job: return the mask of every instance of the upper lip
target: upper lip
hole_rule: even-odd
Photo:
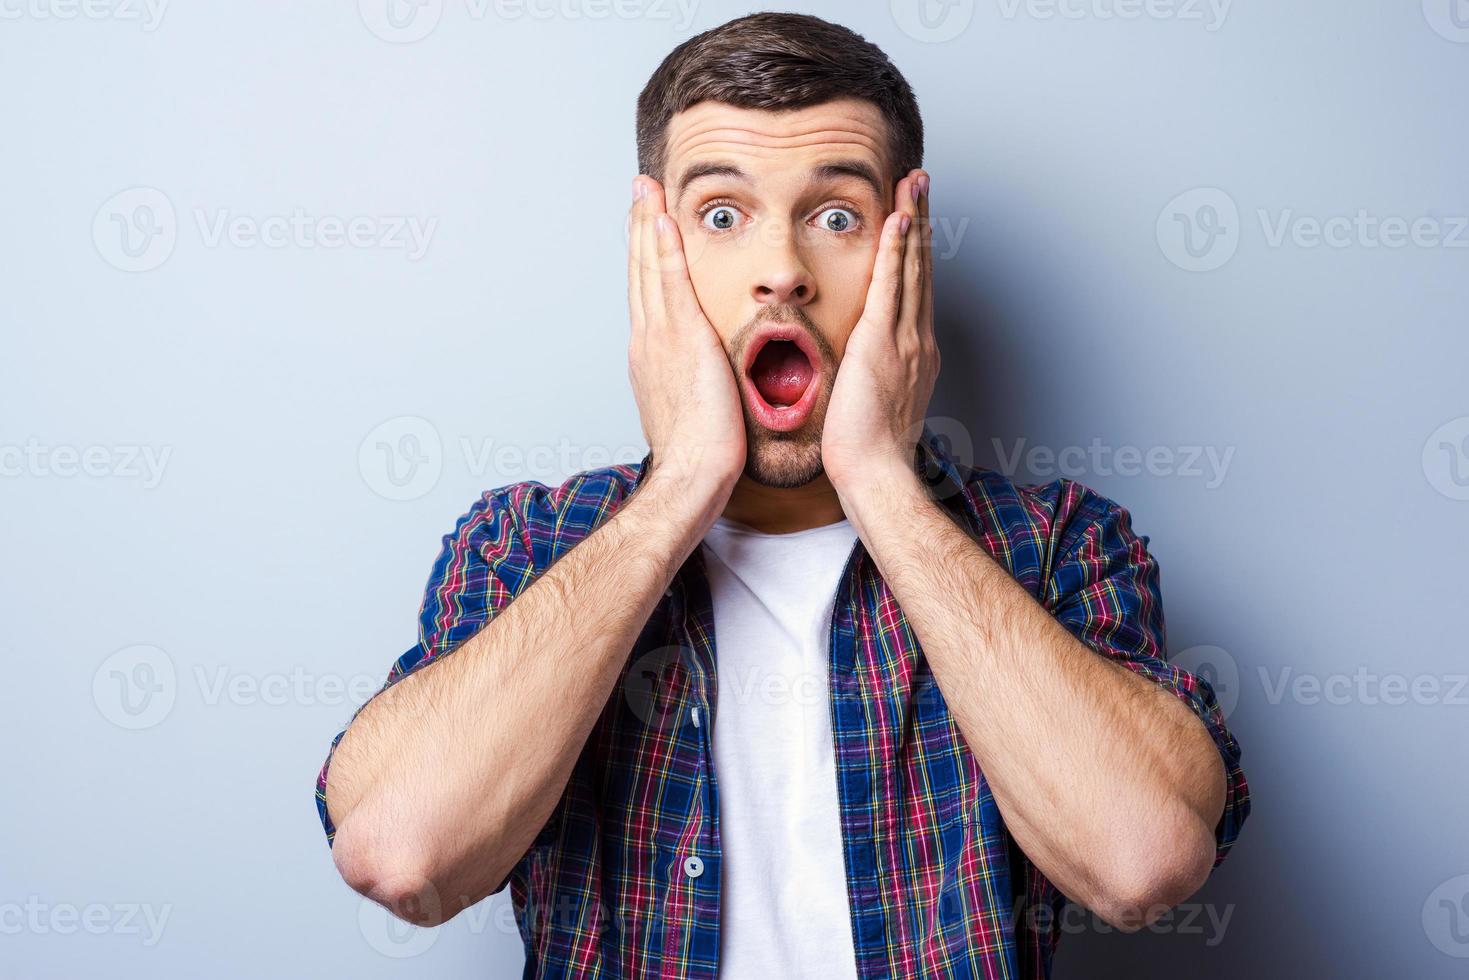
[[[765,345],[773,340],[784,340],[793,342],[807,358],[812,367],[813,376],[820,372],[821,361],[816,346],[803,326],[793,321],[768,321],[756,328],[747,346],[743,358],[742,373],[748,376],[756,358]]]

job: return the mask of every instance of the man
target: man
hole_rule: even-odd
[[[1067,896],[1122,930],[1137,930],[1195,892],[1231,846],[1250,808],[1238,750],[1207,683],[1167,663],[1157,565],[1121,507],[1071,480],[1020,488],[993,471],[960,467],[923,420],[940,363],[933,332],[928,174],[921,169],[922,128],[912,90],[882,52],[848,30],[810,17],[767,13],[739,19],[681,44],[654,73],[637,104],[639,164],[629,227],[630,375],[650,452],[641,464],[583,471],[554,489],[529,481],[487,492],[446,537],[422,603],[420,638],[336,741],[318,780],[317,800],[338,868],[351,886],[412,922],[436,925],[509,883],[531,977],[1046,977]]]

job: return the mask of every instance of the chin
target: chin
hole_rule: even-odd
[[[793,432],[772,432],[752,420],[747,420],[747,455],[744,473],[753,483],[770,488],[789,489],[805,486],[820,477],[824,471],[821,453],[821,426],[807,426]]]

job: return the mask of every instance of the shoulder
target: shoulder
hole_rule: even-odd
[[[1145,551],[1148,537],[1133,534],[1130,513],[1123,505],[1075,479],[1058,478],[1047,483],[1021,484],[999,472],[982,467],[970,467],[964,476],[963,503],[974,529],[990,547],[990,552],[1008,564],[1017,578],[1044,581],[1062,564],[1081,558],[1091,549],[1112,550]]]
[[[636,483],[642,464],[620,464],[576,472],[554,486],[537,480],[521,481],[486,490],[456,522],[454,529],[443,538],[446,550],[460,549],[501,555],[512,552],[522,555],[529,570],[542,569],[593,531],[623,505]]]

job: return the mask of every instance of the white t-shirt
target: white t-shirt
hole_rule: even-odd
[[[713,747],[722,847],[720,980],[856,979],[856,966],[842,846],[829,701],[830,626],[838,580],[858,536],[849,521],[787,534],[768,535],[720,516],[702,541],[714,612],[717,691]]]

